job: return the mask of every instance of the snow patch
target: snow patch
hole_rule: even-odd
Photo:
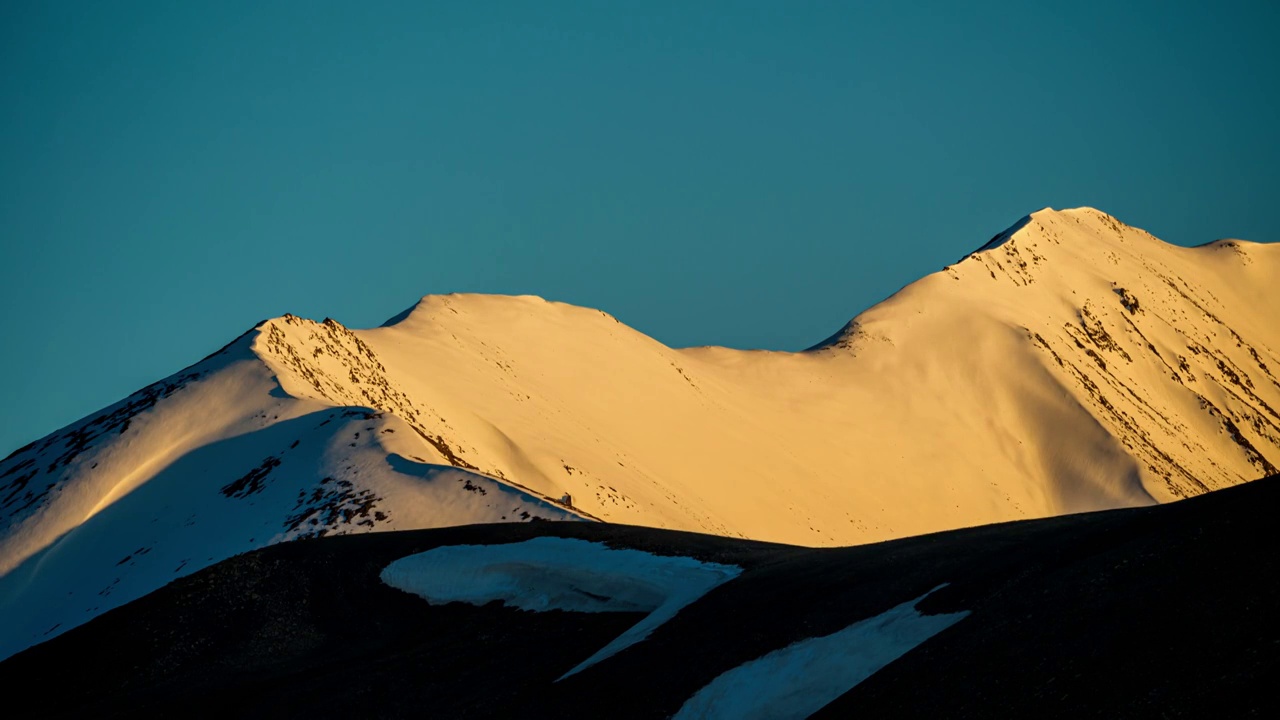
[[[741,572],[738,566],[704,562],[681,556],[661,556],[630,549],[612,549],[602,544],[574,539],[542,537],[518,543],[494,545],[462,545],[441,547],[396,560],[384,569],[380,578],[390,586],[419,596],[434,604],[461,602],[479,606],[498,600],[511,607],[534,611],[559,610],[582,612],[649,612],[645,618],[559,678],[564,679],[645,639],[655,629],[676,615],[678,611]]]
[[[675,720],[730,718],[735,720],[807,718],[891,662],[966,616],[968,612],[925,616],[914,607],[935,590],[830,635],[799,641],[723,673],[689,699],[675,716]]]

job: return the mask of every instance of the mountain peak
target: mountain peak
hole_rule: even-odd
[[[458,314],[463,311],[482,312],[527,312],[533,309],[565,304],[545,299],[539,295],[525,294],[520,295],[453,292],[455,293],[429,294],[423,296],[413,305],[385,321],[380,327],[393,327],[409,321],[414,323],[423,319],[437,316],[446,313]]]
[[[1016,238],[1031,235],[1043,235],[1057,225],[1069,223],[1091,227],[1095,225],[1108,231],[1095,235],[1083,235],[1078,239],[1100,238],[1110,234],[1122,234],[1128,226],[1110,215],[1095,208],[1085,206],[1074,208],[1059,210],[1047,206],[1025,216],[995,235],[987,242],[968,255],[971,255],[995,249]]]

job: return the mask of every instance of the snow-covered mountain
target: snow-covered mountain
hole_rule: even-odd
[[[1094,209],[1035,212],[956,264],[916,282],[856,318],[824,343],[802,353],[666,347],[602,312],[523,296],[431,295],[378,329],[357,330],[288,315],[263,322],[213,356],[100,412],[15,452],[0,466],[0,658],[214,562],[274,542],[315,535],[491,522],[583,518],[811,545],[853,544],[977,524],[1174,500],[1275,473],[1280,451],[1280,248],[1233,240],[1192,248],[1174,247]]]

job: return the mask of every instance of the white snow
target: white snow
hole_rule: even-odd
[[[599,543],[554,537],[541,537],[513,544],[444,546],[396,560],[383,570],[381,577],[386,584],[417,595],[436,605],[457,601],[480,606],[496,600],[512,607],[533,611],[560,610],[583,612],[647,612],[645,618],[559,678],[563,679],[601,661],[646,638],[655,629],[675,616],[681,609],[741,573],[740,567],[700,561],[684,556],[662,556],[631,549],[613,549]]]
[[[689,699],[675,716],[675,720],[799,720],[808,717],[902,655],[963,618],[968,612],[924,616],[914,608],[927,594],[832,634],[800,641],[734,668],[720,675]]]

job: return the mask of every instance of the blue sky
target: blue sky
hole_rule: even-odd
[[[666,343],[797,349],[816,342],[898,287],[947,264],[1036,208],[1093,205],[1174,243],[1195,244],[1227,235],[1271,242],[1280,231],[1274,208],[1280,193],[1280,4],[1268,2],[553,2],[122,2],[0,3],[0,455],[196,361],[263,318],[288,313],[374,326],[430,292],[526,293],[601,308]]]

